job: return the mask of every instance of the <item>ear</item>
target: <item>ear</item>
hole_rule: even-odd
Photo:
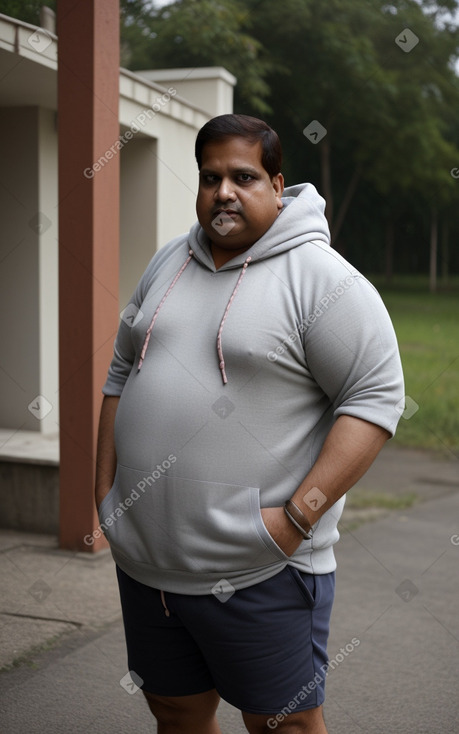
[[[283,176],[280,172],[272,178],[272,184],[277,204],[278,210],[283,208],[282,198],[282,194],[284,190],[284,180]]]

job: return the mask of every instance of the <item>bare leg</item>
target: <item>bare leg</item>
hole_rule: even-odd
[[[158,734],[222,734],[215,715],[220,699],[218,694],[214,689],[203,693],[187,696],[168,697],[158,696],[150,693],[144,692],[145,697],[151,711],[157,720],[157,728]]]
[[[292,713],[287,716],[280,715],[270,715],[272,716],[250,714],[243,712],[243,716],[244,722],[249,734],[268,734],[275,731],[279,734],[328,734],[323,717],[322,706],[319,707],[296,713]]]

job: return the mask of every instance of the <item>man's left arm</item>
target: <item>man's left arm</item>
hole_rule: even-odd
[[[314,465],[299,487],[291,498],[307,519],[311,526],[364,475],[391,434],[385,429],[373,423],[348,415],[340,415],[327,436],[321,451]],[[263,519],[268,531],[282,550],[288,555],[292,555],[304,538],[286,515],[283,507],[261,509]]]
[[[304,333],[304,350],[310,375],[328,398],[334,410],[335,420],[314,464],[291,498],[305,518],[290,506],[301,526],[315,525],[322,515],[360,479],[370,466],[388,438],[393,435],[400,416],[400,404],[404,394],[402,370],[396,337],[390,318],[378,293],[366,279],[356,274],[348,288],[315,319]],[[291,555],[301,543],[302,535],[285,513],[283,507],[262,509],[262,517],[269,532],[286,554]],[[330,290],[335,274],[329,284]]]

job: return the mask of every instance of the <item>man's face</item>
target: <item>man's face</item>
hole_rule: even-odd
[[[196,209],[199,222],[212,242],[212,251],[217,267],[232,258],[251,247],[269,228],[277,217],[282,207],[283,178],[281,173],[271,178],[262,165],[262,146],[260,142],[252,143],[241,137],[232,137],[223,141],[208,143],[203,148]]]

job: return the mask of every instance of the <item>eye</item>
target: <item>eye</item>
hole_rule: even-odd
[[[242,173],[239,175],[239,179],[243,182],[248,182],[252,180],[253,180],[254,177],[247,173]]]
[[[201,180],[204,184],[208,184],[209,185],[214,184],[218,181],[218,177],[216,175],[210,174],[205,174],[201,176]]]

